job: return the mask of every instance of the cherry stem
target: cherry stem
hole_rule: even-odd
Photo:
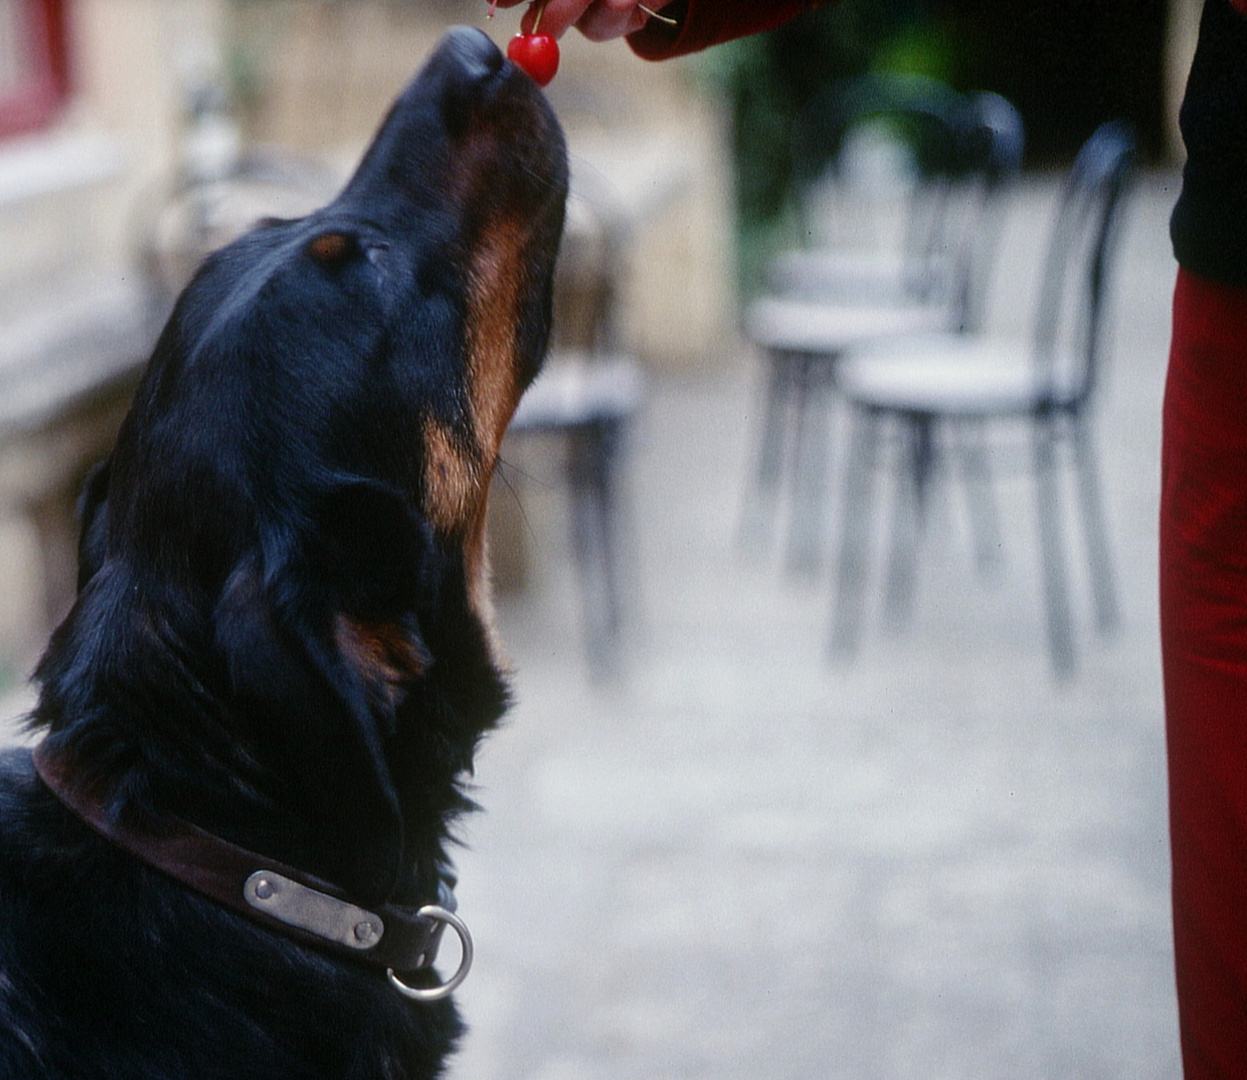
[[[537,12],[534,21],[531,33],[534,35],[538,33],[542,16],[544,11],[545,4],[545,0],[539,0],[537,7]]]
[[[678,26],[678,20],[661,14],[639,3],[637,6],[639,10],[649,17],[657,20],[670,26]]]

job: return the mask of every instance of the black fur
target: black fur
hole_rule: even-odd
[[[303,220],[267,223],[208,259],[174,308],[110,459],[90,480],[83,500],[79,598],[37,669],[42,693],[32,721],[103,791],[117,818],[152,827],[177,814],[227,839],[339,884],[362,903],[422,904],[434,898],[452,821],[469,805],[460,789],[479,739],[501,716],[507,695],[475,597],[472,529],[428,513],[438,483],[425,433],[433,422],[488,476],[493,444],[472,404],[480,364],[500,366],[518,392],[538,371],[549,328],[551,277],[566,193],[565,151],[555,120],[533,84],[476,31],[453,31],[397,102],[351,182],[333,203]],[[114,849],[65,810],[34,775],[27,751],[9,751],[0,762],[0,1077],[4,1080],[399,1078],[436,1077],[461,1028],[452,1003],[409,1003],[376,970],[328,956],[250,923]],[[472,322],[495,303],[477,255],[506,227],[515,265],[500,266],[497,305],[513,304],[515,346],[469,361]]]

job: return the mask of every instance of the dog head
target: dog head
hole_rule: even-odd
[[[79,598],[39,669],[43,692],[37,719],[152,813],[172,811],[228,834],[255,815],[235,809],[240,793],[269,807],[272,836],[237,837],[282,853],[367,898],[392,894],[403,860],[431,858],[456,799],[453,778],[469,768],[476,739],[500,715],[506,697],[490,644],[484,547],[485,498],[503,434],[520,396],[540,367],[550,327],[551,282],[566,196],[566,153],[557,123],[537,88],[476,30],[453,30],[394,105],[350,182],[332,203],[302,219],[268,221],[207,259],[175,305],[109,460],[85,493]]]

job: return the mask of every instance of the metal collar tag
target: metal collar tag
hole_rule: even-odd
[[[346,901],[340,900],[265,868],[251,874],[244,884],[243,897],[250,906],[286,924],[354,949],[369,949],[379,941],[386,929],[380,916]]]

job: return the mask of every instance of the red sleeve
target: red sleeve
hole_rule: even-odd
[[[1247,16],[1247,0],[1230,0],[1231,4],[1241,13]]]
[[[629,36],[628,41],[634,52],[643,59],[662,60],[691,53],[728,41],[779,27],[801,13],[823,5],[829,0],[675,0],[660,10],[663,15],[676,20],[676,27],[651,18],[643,29]]]

